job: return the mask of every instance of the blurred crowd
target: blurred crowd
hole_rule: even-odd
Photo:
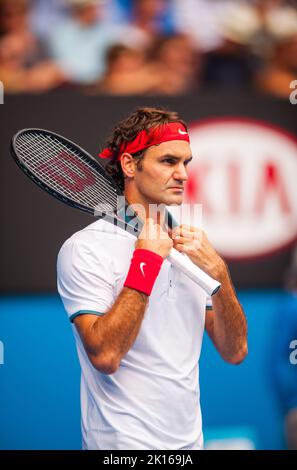
[[[297,79],[297,7],[295,1],[277,0],[0,0],[0,78],[7,93],[40,93],[60,88],[78,88],[89,94],[131,95],[135,94],[160,95],[179,95],[207,89],[236,91],[253,90],[288,99],[291,82]]]

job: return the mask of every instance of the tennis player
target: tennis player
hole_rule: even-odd
[[[192,158],[187,127],[176,113],[152,108],[140,108],[116,126],[106,148],[99,156],[109,159],[108,169],[121,187],[129,204],[141,216],[137,208],[144,208],[144,227],[138,239],[121,228],[114,229],[113,225],[101,219],[75,234],[63,244],[58,257],[58,289],[73,328],[81,369],[81,403],[83,448],[102,450],[144,449],[149,450],[194,450],[203,448],[203,441],[199,385],[199,359],[203,334],[205,329],[224,360],[233,364],[241,364],[247,353],[247,328],[244,313],[238,301],[225,263],[210,244],[205,233],[194,226],[182,226],[167,230],[163,211],[157,218],[149,218],[150,204],[178,205],[182,203],[184,186],[188,177],[188,165]],[[166,258],[172,247],[187,254],[196,265],[221,282],[221,289],[209,300],[203,290],[174,267]]]

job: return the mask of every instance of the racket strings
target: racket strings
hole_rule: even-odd
[[[72,191],[64,185],[62,185],[56,181],[44,169],[42,172],[37,168],[44,163],[49,164],[49,156],[46,150],[47,150],[44,142],[43,142],[41,151],[40,143],[36,144],[26,138],[28,137],[22,137],[21,144],[27,143],[29,146],[25,153],[22,148],[18,149],[18,150],[22,157],[26,162],[27,165],[31,165],[34,172],[37,173],[38,177],[43,179],[41,180],[57,191],[61,191],[61,186],[64,195],[73,199],[78,200],[76,193]],[[93,191],[92,193],[84,191],[84,194],[81,192],[79,196],[79,202],[90,204],[90,198],[87,196],[91,196],[91,205],[93,205],[95,200],[96,201],[100,199],[99,194]],[[62,172],[58,171],[57,167],[55,165],[54,170],[56,175],[64,178],[65,176]],[[52,144],[49,150],[53,151],[53,147]],[[30,157],[28,157],[28,152],[30,153]]]
[[[35,148],[36,152],[33,156],[33,163],[37,163],[38,167],[42,163],[50,163],[49,155],[45,151],[44,146],[53,154],[53,148],[56,153],[60,153],[66,149],[68,155],[75,155],[76,159],[83,160],[84,165],[86,165],[92,169],[92,174],[95,178],[99,177],[100,180],[104,182],[106,188],[110,195],[115,196],[115,191],[108,186],[109,182],[104,179],[96,169],[94,173],[94,166],[91,165],[91,162],[82,159],[82,157],[72,149],[64,144],[61,150],[61,143],[57,140],[53,147],[53,141],[46,136],[42,136],[47,141],[42,143],[42,150],[40,150],[40,143],[33,142],[37,140],[34,135],[30,141],[30,136],[22,136],[30,146],[29,149],[31,155],[31,146]],[[74,165],[74,168],[67,160],[63,160],[63,164],[71,170],[75,169],[75,173],[77,173],[77,170],[81,171],[78,167]],[[55,166],[53,169],[57,175],[65,177],[65,173],[60,169]],[[40,158],[42,154],[46,155],[44,161]],[[92,190],[94,185],[89,186],[89,190]],[[26,162],[28,162],[28,158],[26,155]],[[80,176],[85,176],[82,172]],[[95,196],[96,194],[94,191],[93,193]],[[36,158],[34,161],[34,156]],[[41,136],[37,136],[40,138]]]
[[[86,204],[98,210],[109,212],[117,207],[117,195],[115,190],[109,181],[104,178],[96,169],[96,165],[85,159],[78,151],[63,143],[54,137],[44,135],[27,133],[19,136],[19,140],[18,151],[28,166],[41,177],[44,182],[57,191],[61,192],[61,189],[66,196],[76,200],[77,202]],[[59,155],[63,152],[70,156],[73,156],[89,169],[95,179],[96,183],[85,187],[79,194],[53,179],[45,170],[37,170],[44,163],[49,165],[53,154]],[[63,166],[85,178],[85,175],[78,166],[72,164],[67,159],[63,159]],[[53,164],[52,168],[57,175],[64,179],[66,171]]]
[[[61,145],[63,146],[63,151],[67,150],[67,154],[73,155],[81,162],[89,167],[87,168],[91,170],[93,176],[96,178],[96,183],[99,178],[101,192],[104,185],[105,194],[114,199],[116,205],[117,196],[116,192],[107,179],[104,178],[97,169],[96,165],[90,161],[83,158],[81,154],[77,153],[79,152],[66,144],[62,144],[61,143],[57,138],[53,136],[52,138],[59,149]],[[87,190],[91,193],[93,192],[94,196],[98,196],[98,192],[96,190],[95,185],[89,185]],[[70,170],[74,170],[72,166],[68,160],[63,160],[63,164],[65,164]],[[49,142],[49,137],[44,135],[45,140]],[[75,171],[81,170],[74,165]],[[64,176],[63,169],[61,171],[61,176]],[[83,172],[81,172],[82,176],[85,176]],[[51,145],[52,140],[49,144]]]

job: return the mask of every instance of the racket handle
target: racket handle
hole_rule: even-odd
[[[185,255],[172,248],[168,257],[168,260],[181,271],[192,280],[202,288],[207,294],[211,296],[216,293],[220,289],[221,284],[217,281],[204,272],[202,269],[197,266]]]

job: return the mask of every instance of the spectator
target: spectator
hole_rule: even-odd
[[[230,3],[222,0],[172,0],[174,24],[179,32],[190,35],[191,38],[195,47],[205,53],[217,49],[222,45],[222,41],[220,25],[220,18],[225,13],[226,5]]]
[[[126,25],[121,28],[121,37],[120,41],[124,44],[130,47],[138,47],[144,50],[150,47],[157,36],[165,34],[170,34],[173,32],[172,25],[169,25],[164,19],[169,10],[170,4],[169,0],[133,0],[130,2],[131,8],[131,16],[129,24]]]
[[[254,72],[255,60],[250,50],[250,40],[258,29],[260,23],[257,16],[249,7],[242,3],[239,5],[230,4],[220,19],[220,23],[222,43],[217,49],[208,53],[205,58],[205,62],[204,81],[205,85],[218,89],[223,89],[231,91],[250,89]]]
[[[297,78],[297,13],[295,13],[295,19],[292,13],[288,15],[284,14],[274,18],[274,21],[270,20],[269,30],[273,40],[272,52],[267,59],[265,67],[256,75],[255,85],[258,90],[275,96],[281,98],[288,99],[291,91],[290,86],[291,82]]]
[[[107,71],[103,79],[92,91],[114,94],[150,94],[169,95],[184,94],[196,88],[196,73],[199,68],[200,61],[197,57],[189,39],[186,35],[178,34],[173,36],[157,38],[149,54],[149,62],[144,52],[137,49],[130,48],[122,44],[115,45],[108,51],[107,58]]]
[[[141,9],[146,12],[146,17],[150,16],[153,21],[156,25],[160,34],[172,34],[175,30],[173,19],[173,15],[172,0],[160,0],[156,2],[148,1],[142,3],[136,0],[114,0],[126,8],[129,20],[133,20],[135,13],[136,8]]]
[[[275,28],[279,23],[285,26],[288,25],[296,24],[296,9],[291,6],[285,0],[255,0],[255,3],[239,2],[232,5],[226,10],[226,14],[222,19],[222,27],[227,36],[232,38],[232,35],[241,36],[244,43],[250,46],[255,54],[265,60],[270,52],[273,41]]]
[[[174,35],[157,39],[151,52],[152,59],[155,64],[156,73],[159,78],[159,82],[155,92],[159,94],[174,95],[186,93],[197,88],[197,75],[200,76],[201,63],[200,56],[193,48],[191,40],[187,35],[181,34]]]
[[[270,54],[272,44],[274,44],[274,30],[276,26],[286,22],[291,27],[297,24],[295,9],[282,0],[255,0],[255,2],[239,1],[241,2],[224,2],[226,5],[219,20],[220,30],[223,41],[221,46],[207,56],[205,79],[206,83],[218,88],[241,89],[251,88],[254,80],[254,76],[262,66],[263,61],[266,61]],[[283,36],[285,31],[282,31]]]
[[[110,48],[107,54],[107,68],[106,73],[101,82],[90,90],[92,92],[97,92],[118,95],[122,95],[145,94],[153,92],[159,82],[159,78],[154,72],[152,67],[146,62],[144,52],[137,49],[133,49],[121,44],[116,44]]]
[[[52,56],[70,82],[74,83],[91,84],[103,76],[105,69],[105,53],[109,46],[116,41],[116,33],[111,27],[106,25],[100,17],[102,0],[67,0],[70,7],[70,18],[66,19],[57,27],[50,40],[50,47]]]
[[[66,4],[65,0],[30,0],[30,26],[33,32],[45,40],[47,40],[50,34],[51,34],[58,22],[62,20],[67,15],[67,11]]]
[[[32,6],[31,7],[30,21],[33,31],[39,35],[37,36],[47,39],[51,36],[56,25],[66,18],[69,11],[69,0],[30,0]],[[128,12],[125,11],[124,5],[121,5],[120,0],[103,0],[102,2],[98,2],[98,7],[100,18],[105,20],[103,22],[112,25],[125,22],[127,19]]]
[[[28,25],[29,11],[29,3],[25,0],[15,0],[12,2],[8,0],[0,0],[0,79],[4,84],[6,92],[40,92],[48,90],[58,86],[63,82],[64,78],[57,66],[49,60],[45,46],[30,30]]]

